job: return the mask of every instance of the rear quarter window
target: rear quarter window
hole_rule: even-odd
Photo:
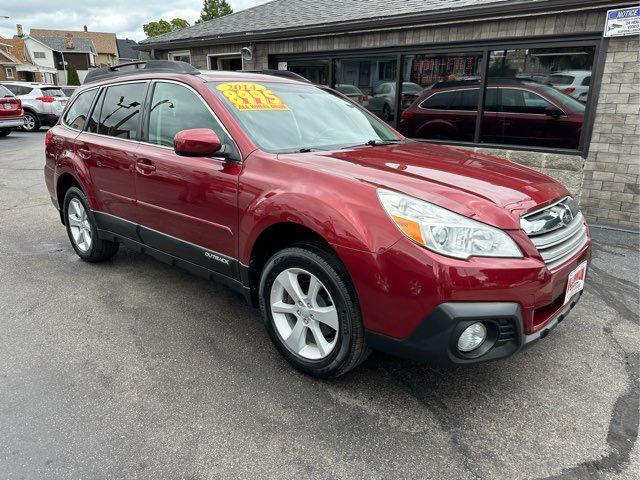
[[[421,108],[437,110],[445,110],[449,109],[449,106],[453,103],[457,93],[456,91],[451,91],[449,92],[441,92],[434,94],[421,103],[420,106]]]

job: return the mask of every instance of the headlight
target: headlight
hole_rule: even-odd
[[[467,259],[473,256],[522,258],[522,254],[513,240],[503,231],[452,212],[427,202],[395,192],[378,188],[377,193],[383,207],[400,230],[408,237],[417,243],[435,252],[461,259]]]

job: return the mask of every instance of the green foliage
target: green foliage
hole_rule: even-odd
[[[167,33],[184,28],[191,25],[185,20],[180,18],[175,18],[169,22],[163,19],[157,21],[153,21],[143,25],[143,29],[147,37],[153,37]]]
[[[67,72],[67,85],[74,86],[78,86],[80,85],[80,81],[76,68],[71,64],[67,64],[66,70]]]
[[[197,24],[233,13],[233,10],[230,4],[225,0],[204,0],[203,7],[201,13],[201,17],[195,23]]]

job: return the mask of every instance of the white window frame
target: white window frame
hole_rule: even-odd
[[[168,59],[171,60],[175,60],[175,57],[189,57],[189,61],[187,63],[191,64],[191,55],[190,50],[183,50],[181,51],[170,51],[168,54]]]
[[[14,79],[15,77],[14,71],[13,67],[5,67],[5,75],[7,79]]]

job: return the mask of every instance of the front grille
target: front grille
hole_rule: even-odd
[[[563,264],[576,254],[587,242],[587,229],[583,216],[579,210],[576,202],[571,197],[567,197],[562,200],[542,210],[524,216],[521,221],[522,227],[531,239],[549,269],[554,269]],[[569,223],[565,222],[570,219]]]

